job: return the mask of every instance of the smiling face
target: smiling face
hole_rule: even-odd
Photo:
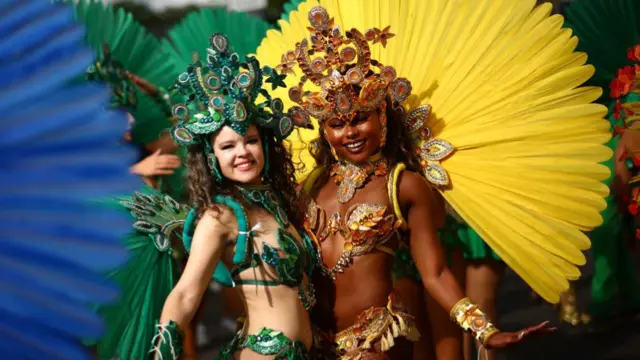
[[[356,164],[365,162],[380,150],[381,142],[381,133],[382,129],[377,111],[366,112],[358,113],[354,119],[350,122],[343,121],[336,118],[332,118],[323,123],[325,138],[336,151],[339,157]]]
[[[214,153],[217,158],[220,169],[224,177],[235,182],[245,184],[259,184],[261,181],[261,175],[264,165],[264,155],[260,135],[255,125],[251,125],[244,136],[241,136],[228,126],[224,126],[220,131],[213,135],[211,140]]]

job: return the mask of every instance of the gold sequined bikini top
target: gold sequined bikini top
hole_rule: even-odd
[[[320,244],[329,237],[338,233],[344,237],[345,241],[343,251],[337,263],[331,268],[324,269],[333,279],[347,267],[354,257],[369,253],[376,249],[384,252],[393,255],[393,250],[383,244],[389,240],[398,230],[406,228],[406,222],[403,217],[397,198],[397,182],[400,174],[406,167],[401,163],[396,165],[387,177],[387,186],[389,201],[394,209],[389,209],[385,205],[373,203],[362,203],[351,206],[343,216],[337,211],[328,218],[324,209],[311,200],[306,214],[305,225],[316,238],[321,259]],[[323,168],[317,168],[311,174],[302,187],[309,193]]]

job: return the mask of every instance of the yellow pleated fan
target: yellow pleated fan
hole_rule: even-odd
[[[568,29],[562,28],[563,18],[558,15],[550,16],[551,6],[546,4],[534,8],[535,0],[486,0],[466,1],[444,0],[376,0],[324,1],[306,1],[289,14],[289,22],[280,21],[281,31],[270,30],[256,53],[262,65],[277,66],[282,55],[308,34],[308,12],[314,6],[324,6],[343,31],[355,28],[362,31],[375,27],[382,29],[389,25],[395,35],[384,49],[379,43],[371,47],[372,58],[394,67],[399,76],[409,79],[413,86],[412,96],[407,101],[409,109],[428,104],[433,108],[428,122],[434,138],[443,139],[455,148],[455,153],[441,162],[450,179],[450,187],[439,189],[445,198],[507,264],[547,301],[557,302],[560,294],[568,288],[568,281],[579,277],[578,265],[586,263],[582,251],[589,247],[589,241],[583,232],[600,225],[608,188],[600,182],[609,176],[608,168],[598,164],[613,155],[604,144],[610,136],[605,107],[591,103],[601,95],[601,88],[580,87],[594,72],[593,66],[585,65],[586,55],[574,51],[578,41]],[[295,132],[291,140],[296,159],[305,161],[307,173],[315,163],[306,150],[308,142],[318,136],[317,129]],[[272,94],[285,100],[285,107],[292,106],[285,89],[278,89]],[[302,72],[295,68],[296,76],[288,76],[285,81],[288,87],[297,84]]]

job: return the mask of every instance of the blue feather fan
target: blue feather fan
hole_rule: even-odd
[[[0,354],[7,359],[86,359],[90,357],[80,342],[80,338],[99,337],[104,331],[101,319],[91,311],[93,304],[106,304],[118,299],[118,289],[101,275],[124,263],[128,254],[119,240],[130,228],[130,221],[121,213],[99,205],[99,200],[132,192],[139,182],[128,173],[128,167],[136,160],[134,151],[119,142],[127,126],[126,114],[104,109],[110,98],[109,89],[82,81],[87,66],[93,61],[92,50],[83,46],[84,30],[73,20],[73,9],[65,5],[52,5],[48,0],[4,0],[0,5],[0,110],[0,272]]]

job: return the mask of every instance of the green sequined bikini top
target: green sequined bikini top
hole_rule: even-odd
[[[282,201],[269,186],[252,186],[250,187],[238,187],[238,197],[253,205],[262,207],[274,217],[280,226],[276,231],[276,237],[279,245],[278,249],[265,242],[262,243],[262,250],[260,254],[254,252],[254,230],[250,229],[246,213],[242,204],[232,197],[219,195],[215,197],[215,202],[228,207],[232,210],[237,220],[239,233],[236,243],[232,269],[228,269],[226,265],[220,262],[215,270],[213,278],[224,286],[251,285],[275,286],[284,285],[298,288],[299,296],[305,308],[309,309],[315,305],[315,292],[310,281],[304,282],[305,273],[308,280],[316,263],[314,247],[311,240],[304,231],[298,231],[301,237],[300,244],[296,239],[287,229],[290,224],[285,211],[280,205]],[[277,280],[239,279],[238,275],[246,269],[258,267],[262,261],[275,269]],[[195,208],[189,214],[185,222],[183,238],[186,247],[189,251],[197,217]],[[279,256],[279,250],[283,255]]]

